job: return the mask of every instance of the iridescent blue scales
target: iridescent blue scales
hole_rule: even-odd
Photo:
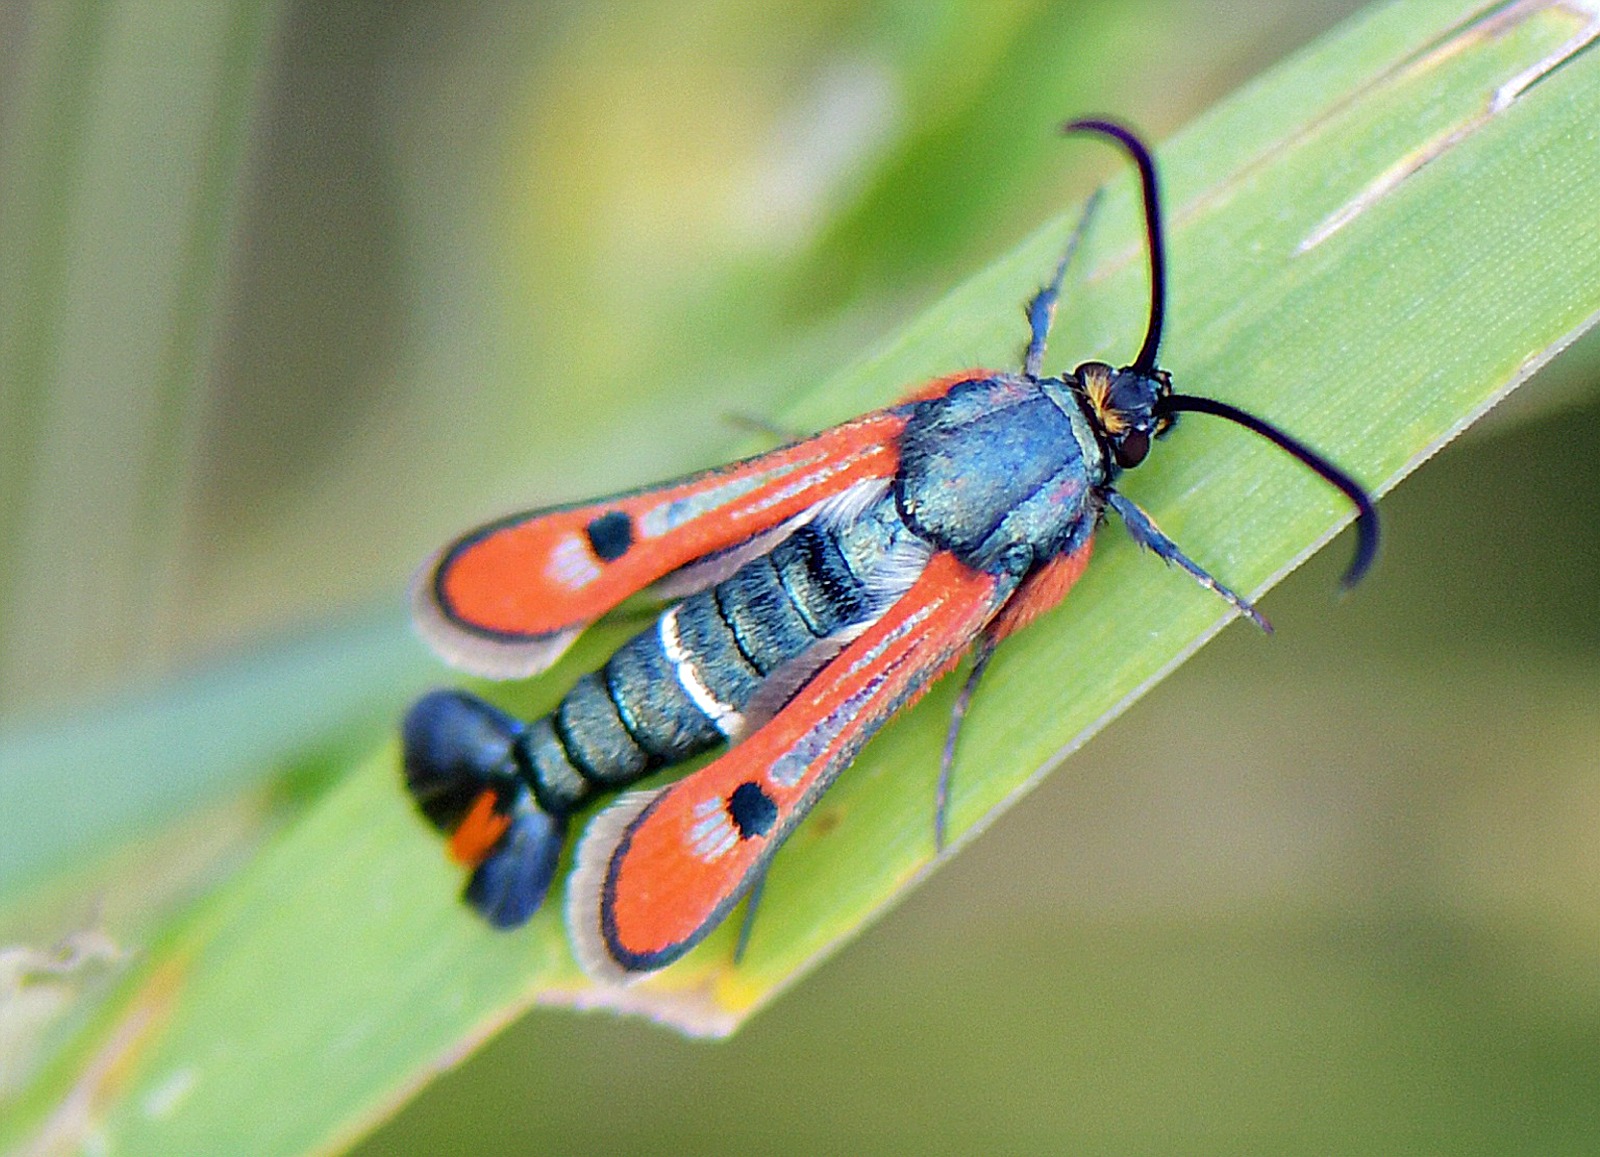
[[[867,481],[820,505],[812,519],[711,587],[689,595],[620,647],[600,669],[578,679],[553,712],[527,725],[460,691],[437,691],[422,699],[408,716],[405,732],[409,783],[420,802],[449,796],[455,804],[434,819],[443,830],[452,830],[481,791],[494,789],[500,810],[512,817],[507,848],[478,865],[467,898],[498,926],[524,922],[541,903],[561,847],[567,817],[599,792],[614,791],[660,769],[737,738],[763,723],[812,673],[904,593],[920,572],[932,549],[905,528],[886,481]],[[441,776],[437,753],[467,746],[440,735],[481,737],[471,748],[480,758],[470,775],[453,759]],[[505,861],[529,859],[536,863],[509,870]]]
[[[591,974],[624,979],[671,963],[712,930],[764,874],[778,848],[873,733],[971,650],[978,656],[953,716],[935,811],[935,845],[942,841],[954,736],[973,688],[997,640],[1061,599],[1086,566],[1096,525],[1110,507],[1137,542],[1265,626],[1251,604],[1190,559],[1115,485],[1188,410],[1226,417],[1277,443],[1354,501],[1362,538],[1346,582],[1359,578],[1377,550],[1377,518],[1366,492],[1348,475],[1274,426],[1222,402],[1177,394],[1155,360],[1163,317],[1164,269],[1154,162],[1128,129],[1092,120],[1067,127],[1108,137],[1129,151],[1141,174],[1151,261],[1151,313],[1143,347],[1126,368],[1089,361],[1058,377],[1041,372],[1050,320],[1086,215],[1050,281],[1028,305],[1030,334],[1020,372],[964,371],[916,389],[901,403],[751,459],[675,482],[590,503],[511,516],[463,536],[439,553],[421,575],[414,595],[419,625],[444,655],[479,674],[503,678],[547,668],[583,628],[652,584],[678,600],[569,690],[551,714],[527,724],[463,691],[437,690],[415,703],[404,723],[405,778],[423,813],[450,838],[453,856],[472,869],[465,899],[497,927],[518,926],[540,907],[555,878],[571,817],[602,794],[618,792],[653,772],[727,743],[725,754],[670,786],[624,794],[588,826],[568,889],[567,916],[575,951]]]
[[[540,905],[555,868],[568,817],[601,792],[611,792],[762,726],[817,670],[910,588],[935,550],[949,551],[976,570],[1021,576],[1045,557],[1071,552],[1087,542],[1100,509],[1098,490],[1109,468],[1068,382],[998,375],[959,382],[942,396],[904,405],[899,472],[893,479],[867,480],[820,504],[809,521],[739,566],[731,576],[668,607],[651,626],[624,643],[600,669],[578,679],[553,712],[527,725],[459,690],[435,691],[412,708],[405,729],[409,786],[437,825],[452,831],[474,799],[489,788],[511,822],[505,849],[477,865],[467,898],[498,926],[518,925]],[[441,768],[440,752],[456,753]]]

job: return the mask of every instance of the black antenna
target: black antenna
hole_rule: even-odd
[[[1180,412],[1198,412],[1226,419],[1242,426],[1274,443],[1340,490],[1353,502],[1357,509],[1358,544],[1354,558],[1341,580],[1341,587],[1347,590],[1360,581],[1374,561],[1379,545],[1379,523],[1377,513],[1368,493],[1354,478],[1305,444],[1267,421],[1229,404],[1201,396],[1172,394],[1161,398],[1155,403],[1154,411],[1157,416],[1168,416]]]
[[[1340,582],[1346,590],[1358,583],[1373,564],[1379,545],[1379,521],[1373,502],[1364,488],[1351,476],[1305,444],[1270,423],[1227,403],[1192,395],[1170,394],[1159,397],[1152,410],[1157,417],[1170,417],[1180,412],[1199,412],[1227,419],[1269,440],[1343,492],[1357,507],[1358,542],[1355,557]],[[1113,121],[1091,118],[1071,121],[1062,126],[1062,133],[1091,132],[1113,139],[1127,151],[1139,170],[1144,201],[1150,270],[1151,303],[1147,332],[1139,352],[1129,369],[1145,377],[1154,375],[1165,310],[1165,260],[1158,186],[1154,161],[1147,147],[1131,130]]]
[[[1148,328],[1142,345],[1130,368],[1147,377],[1156,371],[1156,357],[1161,337],[1165,308],[1165,262],[1158,188],[1154,161],[1148,149],[1132,131],[1115,122],[1091,118],[1071,121],[1062,126],[1062,133],[1091,132],[1116,140],[1129,153],[1139,170],[1145,207],[1147,242],[1150,264],[1151,299]]]

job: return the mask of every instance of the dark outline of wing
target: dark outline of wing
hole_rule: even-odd
[[[464,670],[496,679],[532,675],[552,664],[582,630],[633,594],[706,558],[734,554],[754,539],[770,550],[774,531],[797,528],[820,504],[864,481],[892,477],[898,465],[897,439],[910,410],[895,408],[878,411],[784,447],[682,479],[596,501],[510,515],[466,533],[434,555],[419,572],[412,586],[413,615],[420,631],[441,657]],[[609,561],[597,556],[587,531],[599,518],[620,512],[627,517],[630,542],[622,553]]]
[[[588,824],[568,886],[568,925],[580,964],[595,978],[625,980],[664,966],[687,952],[721,922],[818,798],[882,724],[921,695],[938,676],[954,665],[1016,590],[1018,579],[975,571],[943,553],[934,555],[920,579],[888,611],[835,657],[768,723],[718,759],[665,789],[627,794]],[[740,840],[709,858],[707,852],[727,842],[715,816],[736,789],[753,782],[777,808],[770,827],[757,839]],[[624,946],[621,923],[640,917],[672,920],[671,930],[656,928],[651,945]],[[682,897],[702,896],[694,910],[686,912]]]

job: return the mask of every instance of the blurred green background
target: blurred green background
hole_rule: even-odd
[[[0,733],[13,791],[35,754],[143,741],[147,784],[68,779],[120,803],[86,824],[78,863],[162,863],[161,885],[123,889],[31,860],[0,881],[4,938],[43,942],[89,919],[88,892],[124,940],[207,888],[261,838],[337,753],[369,747],[436,668],[406,633],[399,603],[410,568],[446,535],[500,509],[614,490],[717,460],[737,438],[730,414],[770,415],[1090,187],[1107,158],[1050,139],[1064,115],[1112,111],[1160,137],[1357,7],[1295,1],[685,3],[10,5],[0,25]],[[425,1090],[358,1153],[605,1151],[1594,1152],[1600,1139],[1600,468],[1600,344],[1589,340],[1383,502],[1387,550],[1369,586],[1342,602],[1329,597],[1342,557],[1319,557],[1264,601],[1278,636],[1225,631],[879,925],[722,1045],[690,1043],[648,1025],[559,1011],[535,1011]],[[24,846],[22,810],[0,820],[13,849]]]

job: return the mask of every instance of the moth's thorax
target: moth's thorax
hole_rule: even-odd
[[[908,526],[936,549],[949,551],[969,566],[992,573],[1024,571],[1080,544],[1088,536],[1101,505],[1100,489],[1107,480],[1107,460],[1081,404],[1066,381],[1006,374],[959,383],[943,396],[918,403],[899,441],[900,467],[893,486],[896,503]]]

